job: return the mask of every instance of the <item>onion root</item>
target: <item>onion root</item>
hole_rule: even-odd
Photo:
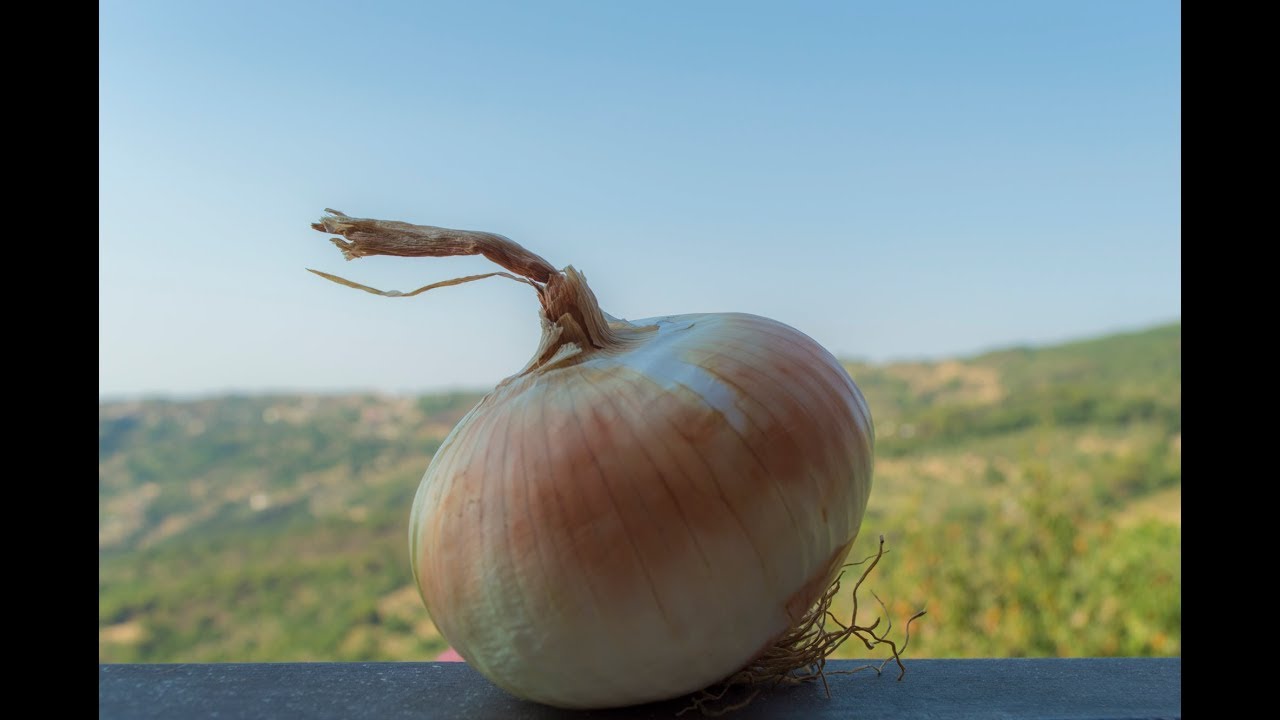
[[[899,670],[897,680],[902,681],[906,670],[901,658],[909,643],[911,624],[928,611],[920,610],[910,617],[905,624],[903,640],[900,644],[888,637],[893,625],[884,602],[871,592],[885,614],[886,624],[880,629],[881,618],[877,617],[868,625],[860,625],[857,620],[859,608],[858,591],[886,552],[884,538],[881,534],[877,553],[858,562],[844,565],[842,571],[804,615],[770,647],[746,666],[727,678],[690,696],[689,703],[677,715],[696,710],[707,716],[720,716],[746,706],[763,691],[785,685],[796,685],[820,680],[829,698],[831,689],[826,680],[827,675],[850,674],[869,669],[879,675],[890,662],[895,662]],[[830,655],[851,638],[858,640],[870,651],[882,645],[889,647],[890,656],[878,663],[871,663],[847,670],[827,671],[824,667]],[[829,609],[840,590],[843,569],[868,564],[852,588],[852,613],[848,624],[841,622]],[[828,628],[828,620],[836,627]]]

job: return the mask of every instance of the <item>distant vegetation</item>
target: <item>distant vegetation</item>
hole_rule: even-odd
[[[853,557],[869,556],[882,532],[890,552],[868,582],[898,623],[920,606],[930,613],[914,627],[908,657],[1181,655],[1181,327],[1177,325],[1048,348],[1008,350],[947,362],[848,365],[875,414],[878,435],[875,488]],[[407,514],[418,480],[447,432],[482,395],[460,393],[425,397],[349,396],[228,397],[188,402],[146,401],[99,405],[99,659],[104,662],[373,660],[428,660],[445,648],[412,586],[407,557]],[[866,651],[846,645],[841,654],[860,658]],[[848,615],[847,597],[834,610]]]

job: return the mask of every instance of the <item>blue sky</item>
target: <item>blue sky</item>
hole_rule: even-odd
[[[538,343],[537,303],[529,287],[498,279],[433,291],[412,299],[385,299],[342,288],[303,271],[310,266],[380,288],[403,290],[493,268],[480,258],[418,259],[370,258],[348,263],[309,225],[329,206],[349,214],[503,233],[552,261],[584,271],[606,311],[629,319],[714,310],[752,312],[794,325],[838,355],[879,361],[967,354],[995,347],[1081,337],[1180,319],[1180,5],[1173,2],[402,2],[104,2],[100,3],[99,321],[100,397],[228,392],[376,390],[394,392],[488,387],[521,368]]]

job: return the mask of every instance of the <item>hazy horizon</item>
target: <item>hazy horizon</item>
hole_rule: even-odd
[[[183,3],[107,0],[100,4],[99,400],[297,392],[485,390],[522,367],[538,343],[537,302],[529,288],[499,278],[394,301],[345,289],[304,272],[308,266],[383,289],[407,290],[438,280],[497,269],[480,258],[370,258],[348,264],[310,224],[329,206],[355,215],[502,233],[553,262],[583,270],[606,312],[630,319],[697,312],[741,311],[778,319],[810,335],[838,357],[876,362],[963,357],[1010,346],[1055,344],[1180,321],[1180,6],[1175,3],[802,3],[786,6],[728,2],[619,4],[482,2],[467,4],[372,3],[357,10],[337,3]]]
[[[313,395],[326,396],[373,393],[392,396],[458,393],[486,393],[507,376],[519,372],[519,367],[485,386],[444,384],[414,388],[366,387],[331,387],[322,389],[303,387],[216,388],[186,393],[162,392],[142,392],[130,394],[99,395],[99,403],[131,402],[148,400],[187,401],[230,396]],[[1131,327],[1121,327],[1087,335],[1066,337],[1037,342],[1030,341],[1001,344],[962,353],[876,359],[864,357],[836,356],[844,362],[863,362],[881,366],[903,363],[927,363],[951,360],[968,360],[991,353],[1020,348],[1043,348],[1128,334],[1181,323],[1179,317]]]

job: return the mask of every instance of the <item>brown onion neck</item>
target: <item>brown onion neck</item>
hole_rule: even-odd
[[[350,217],[336,210],[326,209],[329,214],[310,226],[318,231],[343,236],[331,239],[348,260],[374,255],[409,257],[433,257],[481,255],[509,271],[526,279],[537,291],[543,309],[544,333],[539,349],[521,375],[540,369],[578,361],[597,352],[619,349],[647,330],[622,321],[609,321],[583,276],[571,266],[560,272],[547,261],[504,236],[486,232],[458,230],[400,222]]]
[[[398,222],[350,217],[336,210],[326,209],[329,214],[310,226],[315,230],[343,236],[346,240],[331,239],[347,260],[373,255],[386,255],[406,257],[436,257],[474,255],[479,254],[510,271],[538,283],[546,283],[551,276],[558,273],[550,263],[507,238],[493,233],[458,230]]]

